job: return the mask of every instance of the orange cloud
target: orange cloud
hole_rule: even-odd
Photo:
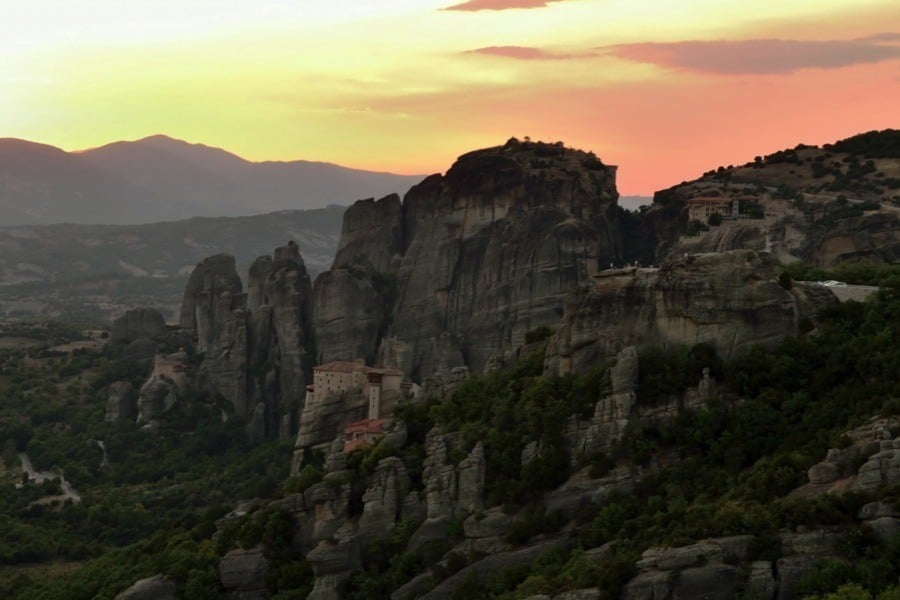
[[[459,4],[453,5],[446,8],[443,10],[470,11],[493,10],[495,11],[514,9],[521,9],[542,8],[554,2],[560,2],[565,0],[469,0]]]
[[[667,43],[644,43],[624,44],[602,48],[618,57],[668,68],[719,74],[752,74],[791,73],[801,69],[832,69],[861,64],[874,63],[900,58],[900,45],[888,43],[900,39],[900,33],[881,33],[864,39],[811,41],[775,39],[699,41],[686,41]]]
[[[894,64],[878,63],[832,70],[804,69],[787,78],[780,74],[730,76],[726,78],[680,77],[593,87],[582,85],[538,86],[495,86],[442,93],[396,96],[369,103],[375,111],[400,111],[417,119],[416,124],[431,139],[446,140],[431,152],[419,154],[421,172],[428,164],[449,165],[456,155],[471,148],[499,144],[511,136],[557,141],[595,152],[606,163],[619,165],[619,193],[648,195],[721,165],[742,164],[756,156],[802,143],[823,144],[867,130],[896,126],[896,99],[900,92]]]

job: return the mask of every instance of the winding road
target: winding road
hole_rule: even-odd
[[[59,479],[61,488],[64,495],[73,501],[73,503],[81,503],[81,498],[68,481],[60,474],[35,471],[29,457],[23,452],[18,454],[23,470],[27,475],[29,480],[42,484],[46,481],[54,479]]]

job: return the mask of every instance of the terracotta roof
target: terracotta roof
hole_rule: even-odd
[[[367,419],[355,422],[354,422],[347,425],[344,429],[345,434],[361,432],[377,433],[381,433],[383,432],[386,419]]]

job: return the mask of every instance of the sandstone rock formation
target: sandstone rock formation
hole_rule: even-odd
[[[620,243],[614,226],[616,193],[613,168],[605,166],[591,154],[563,148],[561,144],[523,143],[511,139],[505,146],[473,152],[460,157],[445,176],[433,175],[411,189],[401,204],[396,196],[356,204],[346,212],[341,244],[333,269],[317,280],[315,318],[320,361],[372,356],[377,348],[380,363],[396,365],[419,381],[438,371],[466,365],[479,372],[491,357],[520,346],[529,330],[557,324],[565,294],[601,265],[619,259]]]
[[[266,586],[266,575],[268,571],[268,563],[264,556],[261,548],[255,548],[250,550],[239,549],[228,552],[221,560],[218,566],[219,579],[224,590],[226,598],[237,600],[263,600],[269,596]]]
[[[110,342],[117,345],[126,345],[138,339],[143,338],[154,340],[164,337],[167,332],[166,324],[161,314],[153,308],[137,308],[128,311],[123,315],[113,321],[111,329]]]
[[[247,417],[247,380],[246,297],[232,256],[223,254],[204,259],[193,271],[185,291],[180,314],[180,326],[195,333],[198,351],[204,354],[204,359],[198,374],[198,385],[200,389],[214,396],[220,397],[229,403],[240,418]]]
[[[104,421],[108,422],[114,422],[133,421],[137,415],[137,395],[130,382],[123,381],[111,383],[108,389],[108,397]]]
[[[623,595],[627,600],[652,600],[656,598],[703,598],[727,600],[735,597],[739,571],[737,567],[723,562],[726,556],[733,560],[745,560],[752,536],[735,536],[737,537],[703,540],[691,545],[677,548],[651,548],[645,551],[637,565],[639,573],[625,588]]]
[[[900,421],[893,418],[873,418],[867,423],[843,434],[852,442],[847,447],[829,449],[823,461],[812,466],[807,473],[809,483],[795,490],[792,494],[802,496],[814,496],[826,493],[840,493],[847,490],[873,492],[883,485],[889,486],[900,482],[900,436],[896,436],[891,432],[900,428]],[[862,465],[855,469],[854,465]]]
[[[831,267],[841,262],[866,260],[878,263],[896,262],[900,256],[900,218],[891,202],[897,191],[887,184],[898,171],[898,160],[888,156],[878,157],[878,150],[861,155],[808,145],[779,152],[753,163],[710,171],[700,178],[656,193],[653,205],[640,217],[638,244],[649,252],[643,256],[658,263],[664,258],[689,253],[719,252],[737,249],[769,251],[786,263],[800,260],[823,267]],[[704,200],[738,200],[741,206],[739,218],[729,218],[702,231],[693,230],[693,235],[685,235],[689,218],[706,223],[707,217],[703,211],[691,214],[690,203],[698,198]],[[861,169],[862,162],[870,164],[872,169]]]
[[[341,600],[340,589],[343,583],[347,581],[351,575],[361,567],[359,543],[351,523],[349,521],[334,534],[333,539],[323,540],[311,551],[305,556],[311,565],[316,578],[312,592],[307,596],[307,600]]]
[[[622,348],[632,345],[692,346],[698,343],[710,343],[724,359],[758,345],[776,346],[785,336],[797,333],[802,321],[813,318],[816,310],[838,302],[829,290],[821,286],[796,284],[788,291],[776,282],[781,269],[772,255],[746,250],[738,250],[718,254],[691,255],[668,262],[659,268],[612,270],[600,273],[574,290],[567,299],[561,327],[551,340],[547,353],[546,372],[559,374],[581,371],[600,361],[612,359]]]
[[[205,355],[197,376],[200,389],[227,402],[241,420],[252,420],[261,403],[263,415],[261,423],[258,414],[252,431],[259,432],[261,427],[270,436],[289,431],[295,427],[296,415],[302,405],[311,366],[312,332],[311,328],[312,300],[311,284],[297,245],[292,242],[275,250],[274,257],[260,257],[250,268],[247,293],[237,273],[233,256],[221,255],[207,258],[196,267],[189,280],[182,303],[180,326],[196,333],[197,349]]]
[[[406,468],[402,460],[396,457],[389,457],[380,461],[363,496],[364,508],[359,520],[358,529],[359,538],[364,547],[373,542],[386,537],[398,521],[402,512],[404,501],[409,491],[410,483]]]

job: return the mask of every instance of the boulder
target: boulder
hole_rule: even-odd
[[[349,579],[353,572],[361,568],[359,543],[349,523],[336,532],[333,540],[323,540],[312,550],[306,556],[313,570],[315,577],[314,587],[306,600],[341,600],[340,590],[344,583]]]
[[[226,593],[226,597],[243,600],[262,600],[268,597],[266,586],[266,577],[268,570],[268,561],[264,558],[261,547],[249,550],[237,549],[229,552],[221,559],[218,568],[220,582]]]

